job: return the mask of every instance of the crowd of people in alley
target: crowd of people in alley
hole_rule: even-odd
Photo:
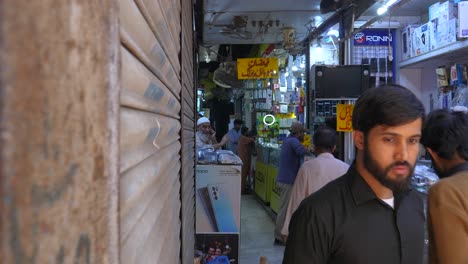
[[[468,263],[468,115],[467,111],[435,110],[427,115],[422,103],[411,91],[400,85],[391,84],[365,91],[356,102],[353,112],[352,123],[354,131],[352,135],[356,153],[355,160],[349,165],[334,157],[338,133],[334,129],[324,126],[314,130],[312,150],[300,144],[308,130],[299,122],[292,123],[290,135],[283,140],[281,147],[279,171],[276,180],[280,193],[280,205],[274,233],[274,244],[285,245],[283,263],[299,264],[304,263],[411,263],[423,263],[426,221],[429,235],[429,263]],[[250,152],[243,151],[256,140],[248,135],[248,129],[234,122],[234,127],[218,144],[202,126],[210,126],[209,120],[201,118],[198,123],[197,142],[210,143],[216,148],[229,144],[229,149],[236,147],[236,152],[250,168]],[[420,153],[420,145],[424,147],[440,180],[430,188],[426,215],[422,197],[409,185]],[[302,162],[304,155],[314,154],[315,158]],[[243,179],[250,169],[243,169]]]

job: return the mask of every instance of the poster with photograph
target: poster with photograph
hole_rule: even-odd
[[[205,264],[238,264],[239,248],[239,234],[213,234],[196,234],[195,259],[196,263]]]
[[[240,218],[241,178],[240,174],[241,170],[241,166],[237,165],[197,165],[196,170],[196,233],[240,233]]]

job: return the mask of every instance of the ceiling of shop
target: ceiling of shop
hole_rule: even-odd
[[[259,44],[263,43],[278,44],[283,44],[283,29],[292,27],[295,31],[295,38],[296,42],[300,42],[317,26],[333,14],[333,12],[322,14],[320,10],[321,0],[296,0],[292,1],[278,0],[272,0],[268,1],[262,0],[203,0],[203,45],[207,46],[219,44]],[[439,0],[402,0],[402,5],[398,8],[398,12],[393,12],[390,17],[391,20],[399,20],[395,15],[409,17],[419,17],[427,14],[427,6]],[[370,19],[376,16],[376,10],[386,1],[378,0],[354,0],[353,2],[365,3],[369,7],[358,20]],[[416,22],[413,20],[399,19],[402,25]],[[382,21],[389,20],[389,16],[383,16]],[[351,0],[339,0],[335,2],[345,2]],[[336,0],[323,0],[326,2],[331,2]],[[362,25],[364,21],[359,21]]]
[[[220,44],[250,44],[273,43],[281,43],[283,39],[282,28],[294,28],[296,33],[296,40],[302,40],[308,33],[312,27],[316,26],[333,13],[323,14],[320,13],[320,0],[293,0],[295,1],[273,0],[268,1],[262,0],[229,0],[225,1],[213,0],[204,0],[203,5],[203,42],[205,45]],[[242,25],[246,25],[243,28],[234,26],[237,15],[242,18],[237,20]]]

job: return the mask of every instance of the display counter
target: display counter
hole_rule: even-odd
[[[279,167],[280,147],[275,146],[259,145],[257,148],[257,155],[255,181],[255,193],[265,204],[269,204],[272,210],[277,213],[279,208],[279,191],[276,185],[276,179],[278,172]]]
[[[256,163],[255,180],[255,192],[256,194],[263,202],[268,203],[266,195],[267,187],[267,174],[268,176],[267,169],[267,165],[266,163],[262,161],[257,159]]]

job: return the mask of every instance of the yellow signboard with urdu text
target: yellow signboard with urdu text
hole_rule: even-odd
[[[354,105],[350,104],[337,104],[336,113],[337,127],[337,131],[345,132],[349,132],[353,131],[352,124],[352,115],[354,107]]]
[[[278,78],[278,58],[245,58],[243,59],[237,59],[238,79],[257,79],[274,78]]]

